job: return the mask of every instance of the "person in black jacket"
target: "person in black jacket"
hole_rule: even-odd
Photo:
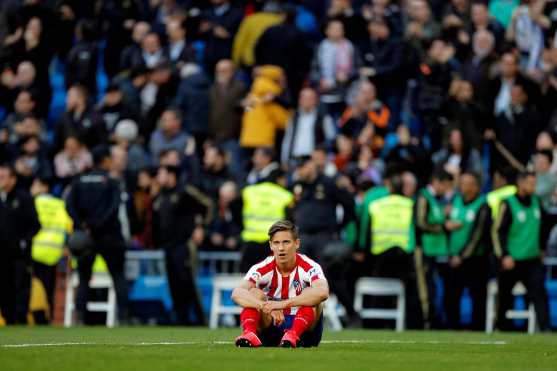
[[[68,88],[76,84],[81,84],[85,86],[90,94],[95,95],[97,91],[97,76],[98,53],[97,46],[94,40],[94,36],[96,24],[93,20],[83,20],[78,23],[76,30],[76,37],[78,41],[76,45],[69,51],[66,62],[66,74],[65,79],[66,87]]]
[[[67,199],[66,208],[74,223],[74,229],[83,231],[89,235],[93,242],[93,251],[79,256],[78,261],[79,285],[76,300],[76,306],[79,322],[83,323],[89,291],[89,284],[96,255],[100,254],[104,259],[111,275],[117,295],[118,317],[120,321],[125,321],[127,317],[127,289],[124,274],[125,246],[118,214],[121,202],[121,190],[116,180],[110,178],[108,172],[113,165],[109,146],[101,145],[93,150],[94,169],[90,172],[81,176],[72,183]]]
[[[0,166],[0,309],[4,318],[8,324],[27,324],[27,319],[31,286],[31,241],[33,237],[40,229],[40,225],[33,201],[28,192],[16,188],[17,178],[14,168],[4,164]]]
[[[298,179],[294,185],[293,189],[295,204],[292,211],[293,219],[300,229],[300,237],[303,242],[301,252],[320,263],[328,276],[335,278],[330,281],[332,290],[346,309],[349,326],[359,321],[353,306],[353,298],[349,293],[353,290],[349,289],[350,284],[347,279],[347,274],[351,264],[351,249],[340,241],[340,229],[355,219],[355,213],[353,197],[344,186],[341,179],[336,180],[319,172],[315,160],[308,160],[299,166],[295,175]],[[341,206],[343,210],[343,220],[339,223],[337,219],[337,206]]]
[[[230,0],[211,0],[212,7],[203,13],[199,29],[199,33],[202,38],[206,40],[205,52],[204,59],[206,71],[214,72],[214,68],[217,62],[222,59],[229,59],[231,55],[233,39],[238,29],[243,17],[242,11],[236,7],[232,5]]]
[[[175,313],[177,317],[177,324],[181,325],[194,324],[201,325],[206,321],[199,298],[194,280],[192,255],[196,247],[202,244],[204,234],[202,225],[210,222],[213,207],[210,199],[192,186],[179,184],[179,168],[175,166],[163,166],[158,169],[157,178],[161,191],[153,203],[153,240],[156,247],[164,250],[167,275]],[[189,317],[189,310],[192,306],[196,319],[192,322]]]

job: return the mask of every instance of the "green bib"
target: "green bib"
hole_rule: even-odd
[[[485,197],[481,196],[469,204],[465,204],[461,194],[457,194],[452,203],[452,207],[450,216],[450,220],[462,223],[462,227],[451,232],[449,238],[449,251],[451,255],[459,255],[469,239],[480,209],[485,203]],[[485,245],[480,243],[473,255],[476,256],[484,255],[486,251]]]
[[[541,214],[538,197],[532,196],[532,202],[530,207],[526,207],[519,202],[516,196],[510,196],[507,200],[512,216],[512,221],[507,240],[507,248],[511,257],[516,260],[525,260],[539,257],[540,253],[539,241],[541,225]]]
[[[422,235],[422,243],[425,256],[448,256],[448,244],[445,232],[437,233],[430,233],[424,232]],[[426,199],[429,205],[427,219],[428,224],[443,224],[445,220],[443,205],[434,197],[427,191],[429,190],[425,189],[420,192]]]

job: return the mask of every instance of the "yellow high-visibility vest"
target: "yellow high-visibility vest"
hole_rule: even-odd
[[[374,256],[380,254],[394,247],[399,247],[408,252],[410,251],[410,237],[412,221],[413,203],[412,199],[399,195],[390,195],[377,200],[373,202],[369,205],[369,212],[371,216],[371,226],[370,224],[372,238],[371,245],[371,252]]]
[[[487,202],[491,210],[492,220],[496,219],[499,212],[500,206],[502,201],[511,196],[516,194],[517,190],[516,186],[512,185],[507,185],[492,191],[487,194]]]
[[[62,256],[67,234],[71,233],[73,228],[73,222],[66,210],[64,201],[50,195],[40,195],[35,198],[35,206],[41,226],[40,230],[32,241],[32,257],[34,261],[47,265],[52,266],[56,265]]]
[[[268,240],[268,230],[272,224],[280,220],[285,218],[285,208],[293,202],[293,194],[276,184],[269,182],[266,182],[248,186],[242,191],[243,205],[243,218],[244,228],[241,235],[243,240],[247,242],[251,242],[262,243]]]

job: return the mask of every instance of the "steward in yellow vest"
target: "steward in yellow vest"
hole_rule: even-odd
[[[487,194],[486,198],[489,206],[491,210],[491,215],[492,221],[496,221],[502,201],[509,197],[517,193],[517,186],[511,183],[514,181],[515,175],[508,171],[496,170],[493,176],[493,190]]]
[[[406,323],[409,328],[420,328],[421,320],[419,308],[420,304],[417,296],[413,256],[414,247],[413,214],[414,201],[409,197],[403,194],[403,183],[402,176],[396,174],[389,177],[385,183],[389,194],[369,203],[364,211],[369,217],[366,240],[369,251],[367,255],[371,261],[371,272],[374,277],[395,278],[399,279],[404,283],[406,294]],[[390,302],[381,303],[376,299],[378,305],[388,305]]]
[[[73,223],[66,210],[64,201],[49,194],[50,189],[49,180],[36,178],[31,187],[31,192],[34,198],[35,207],[38,215],[41,226],[40,230],[35,236],[32,241],[32,249],[31,253],[33,262],[33,270],[34,276],[38,278],[44,287],[50,310],[54,308],[53,304],[55,285],[57,264],[62,257],[64,252],[64,248],[68,234],[72,233]],[[47,318],[51,316],[47,313]]]
[[[270,226],[277,221],[285,219],[286,215],[286,210],[293,202],[293,194],[281,186],[266,179],[262,182],[245,187],[242,192],[242,207],[243,229],[241,235],[243,243],[242,252],[241,269],[245,271],[255,264],[262,260],[270,254],[268,242],[269,238],[267,233]]]

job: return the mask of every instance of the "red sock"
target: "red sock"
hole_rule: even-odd
[[[297,336],[300,337],[313,323],[315,319],[315,313],[313,307],[300,307],[297,312],[293,321],[293,325],[291,329],[296,332]]]
[[[244,308],[240,315],[240,322],[244,332],[252,332],[257,333],[257,329],[259,322],[260,318],[260,314],[258,310],[253,308]]]

